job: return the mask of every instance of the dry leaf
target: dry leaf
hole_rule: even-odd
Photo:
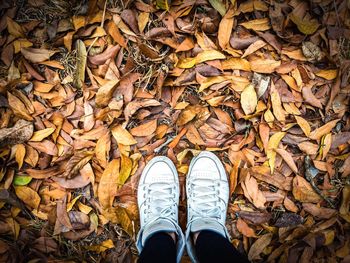
[[[16,188],[15,186],[15,191],[18,198],[22,200],[25,204],[34,209],[37,209],[39,206],[41,199],[37,192],[30,188],[31,187],[23,186],[17,186]]]
[[[119,125],[111,129],[113,137],[115,138],[118,143],[125,145],[132,145],[137,143],[137,142],[129,132],[120,125]]]
[[[34,132],[32,137],[31,137],[30,141],[36,142],[40,142],[41,141],[50,135],[55,131],[55,128],[48,128]]]
[[[157,127],[157,120],[154,120],[147,122],[139,126],[135,127],[130,130],[130,133],[134,136],[149,136],[153,134],[156,131]]]
[[[245,114],[248,115],[254,113],[257,105],[257,96],[253,85],[251,84],[245,88],[241,94],[241,100],[240,100],[242,108]]]
[[[313,140],[318,140],[324,135],[330,133],[331,130],[336,126],[339,121],[339,119],[338,119],[328,122],[324,125],[314,130],[310,133],[309,138]]]

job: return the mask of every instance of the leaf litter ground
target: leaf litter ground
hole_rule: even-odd
[[[0,45],[1,49],[0,80],[0,214],[0,259],[7,262],[40,261],[82,261],[131,262],[138,257],[133,243],[139,226],[136,199],[137,182],[144,166],[154,155],[167,155],[176,165],[181,182],[180,225],[185,228],[186,202],[184,184],[190,159],[202,150],[214,151],[224,163],[230,182],[230,202],[228,210],[227,224],[234,246],[254,262],[348,262],[350,258],[350,179],[350,121],[349,117],[350,33],[350,2],[341,0],[311,1],[262,1],[258,0],[238,1],[203,0],[179,1],[59,1],[29,0],[0,3]]]

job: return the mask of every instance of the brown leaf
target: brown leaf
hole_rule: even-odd
[[[106,209],[111,207],[114,199],[114,195],[113,194],[117,185],[118,180],[120,163],[119,160],[115,159],[108,163],[108,164],[101,177],[99,184],[97,193],[99,200],[100,203],[103,209]]]
[[[29,142],[28,144],[40,152],[42,152],[52,156],[57,156],[58,152],[58,150],[55,144],[52,142],[48,140],[44,140],[41,142]]]
[[[322,200],[320,196],[315,192],[310,184],[302,177],[297,175],[293,180],[293,194],[295,199],[299,201],[304,202],[316,203],[321,201]]]
[[[114,58],[119,51],[120,50],[120,46],[118,45],[114,46],[110,46],[103,52],[97,55],[88,57],[89,62],[95,65],[103,65],[108,59],[113,58]]]
[[[31,121],[33,120],[32,116],[30,115],[25,105],[20,99],[8,92],[7,94],[8,96],[8,101],[9,105],[15,114],[22,118],[26,120]]]
[[[331,131],[336,125],[339,121],[339,119],[338,119],[328,122],[324,125],[316,129],[310,133],[309,138],[315,140],[319,140],[322,136],[331,132]]]
[[[272,233],[268,233],[268,234],[263,235],[256,240],[250,248],[248,255],[248,258],[250,261],[255,260],[261,259],[260,255],[264,250],[270,243],[272,239],[273,234]]]
[[[24,57],[28,60],[34,63],[38,63],[43,62],[50,59],[50,57],[56,53],[57,51],[42,49],[28,47],[26,48],[21,48],[21,52]]]
[[[314,216],[315,218],[320,219],[328,219],[334,216],[337,212],[335,209],[320,207],[317,205],[310,203],[303,203],[303,209],[307,212]]]
[[[150,121],[145,123],[131,129],[130,132],[133,136],[137,136],[140,137],[145,136],[149,136],[153,134],[156,130],[157,126],[157,120],[152,120]]]
[[[95,101],[96,103],[99,107],[103,107],[107,106],[109,102],[112,98],[112,96],[119,82],[119,80],[110,80],[100,87],[97,92]]]
[[[39,206],[41,199],[37,192],[30,188],[31,187],[23,186],[19,186],[15,187],[15,192],[18,198],[22,200],[25,204],[34,209],[37,209]]]
[[[242,233],[244,236],[249,237],[256,237],[255,232],[252,228],[248,226],[248,225],[245,221],[240,218],[238,218],[237,223],[237,227],[238,231]]]
[[[63,178],[67,178],[69,179],[75,177],[75,176],[85,165],[86,164],[91,160],[93,153],[88,151],[82,151],[74,154],[75,155],[71,157],[65,166],[65,171],[62,175],[61,177]]]

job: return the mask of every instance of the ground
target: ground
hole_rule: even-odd
[[[137,182],[144,166],[155,155],[166,155],[176,164],[181,184],[180,225],[184,228],[186,224],[186,200],[184,184],[190,159],[202,150],[214,151],[223,162],[230,182],[230,199],[227,222],[233,245],[253,262],[349,262],[350,258],[350,120],[349,116],[350,36],[350,2],[346,0],[303,1],[225,0],[170,1],[162,0],[107,0],[73,1],[20,0],[0,2],[0,215],[0,262],[82,262],[133,262],[138,258],[134,244],[139,226],[136,199]]]

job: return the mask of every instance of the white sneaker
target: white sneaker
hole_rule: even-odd
[[[152,159],[146,166],[143,171],[139,181],[137,198],[140,217],[140,222],[141,228],[138,234],[136,245],[140,253],[141,253],[147,239],[152,235],[158,232],[174,232],[177,236],[177,261],[179,263],[185,246],[183,234],[178,224],[179,185],[178,174],[175,166],[169,158],[161,156]]]
[[[191,233],[203,230],[208,230],[213,231],[229,239],[229,235],[225,226],[227,207],[229,196],[229,186],[225,170],[222,163],[216,155],[210,152],[204,151],[194,158],[191,162],[186,180],[187,204],[187,217],[186,244],[187,253],[193,262],[198,262],[194,252],[195,252],[194,246],[192,242],[192,238]]]

